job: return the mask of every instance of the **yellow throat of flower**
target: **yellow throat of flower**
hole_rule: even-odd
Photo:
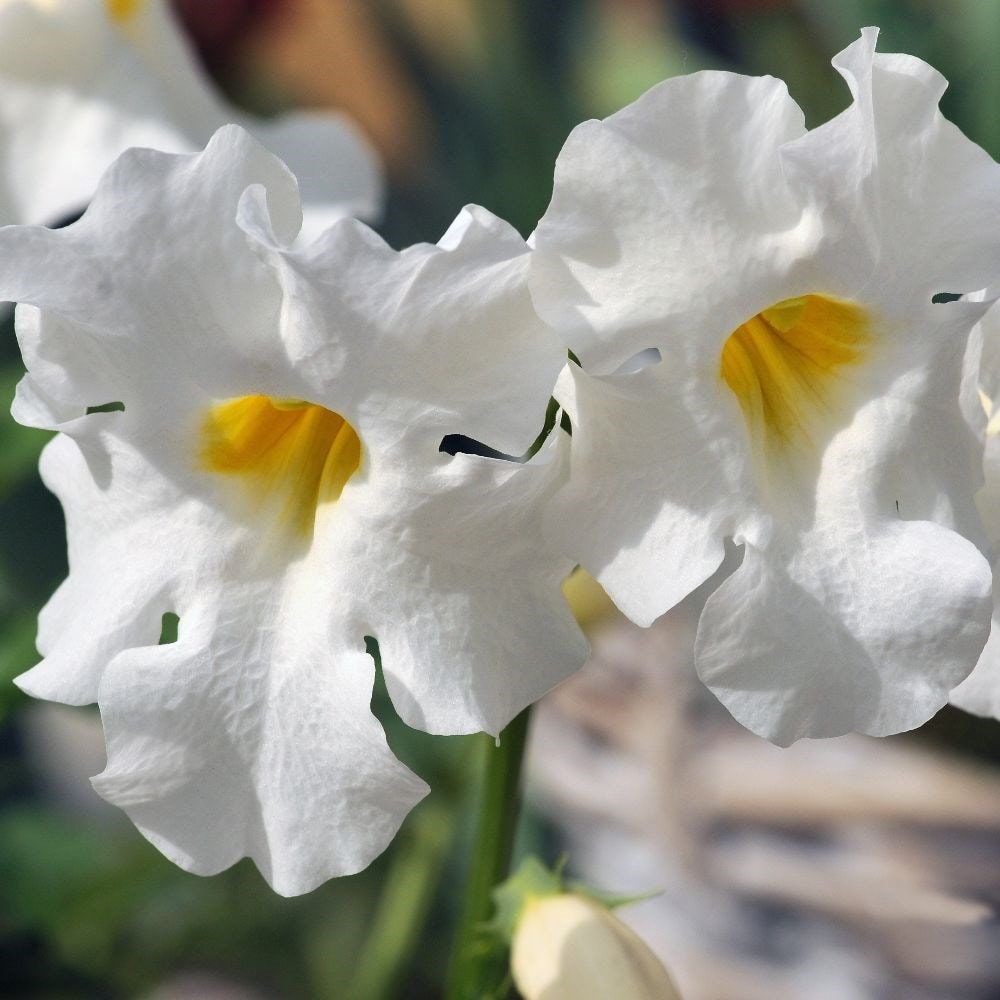
[[[119,23],[126,23],[136,15],[142,7],[144,0],[105,0],[106,8],[111,19]]]
[[[845,370],[863,361],[872,338],[869,314],[857,304],[817,294],[777,302],[738,327],[726,341],[721,354],[720,375],[738,399],[752,438],[773,452],[809,438],[809,425],[819,414],[831,412]]]
[[[310,539],[319,505],[336,501],[361,462],[361,442],[354,428],[340,415],[321,406],[294,400],[283,400],[261,395],[252,395],[221,402],[210,409],[201,426],[200,463],[205,470],[232,478],[256,510],[265,511],[299,538]]]

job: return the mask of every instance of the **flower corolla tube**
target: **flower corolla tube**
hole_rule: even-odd
[[[990,573],[973,498],[981,480],[981,453],[958,404],[963,358],[970,331],[989,304],[965,296],[990,286],[1000,273],[1000,167],[938,112],[944,79],[916,57],[875,53],[877,30],[870,29],[833,60],[854,98],[845,112],[810,132],[781,81],[714,71],[668,80],[604,121],[585,122],[571,134],[557,162],[552,202],[533,236],[532,293],[541,315],[558,331],[581,364],[569,366],[556,393],[573,423],[571,477],[557,500],[552,532],[634,621],[644,626],[709,580],[697,635],[695,664],[702,679],[742,724],[780,744],[857,730],[879,736],[917,726],[936,712],[975,663],[990,626]]]
[[[270,120],[256,118],[227,104],[216,91],[177,24],[167,0],[0,0],[0,157],[4,165],[0,181],[0,223],[53,224],[84,209],[106,167],[125,149],[136,146],[178,153],[200,150],[220,125],[233,122],[243,125],[287,162],[299,180],[305,212],[304,235],[314,235],[343,215],[371,216],[379,210],[382,197],[381,173],[367,144],[346,119],[328,112],[298,112]]]
[[[249,855],[279,893],[294,894],[365,866],[387,843],[426,785],[395,759],[370,708],[375,670],[365,642],[376,639],[388,690],[403,721],[433,733],[498,732],[514,715],[581,664],[587,650],[559,588],[573,564],[552,554],[540,529],[541,509],[565,476],[567,452],[558,438],[525,463],[439,450],[446,435],[461,433],[508,455],[527,452],[541,425],[565,351],[533,311],[527,286],[528,248],[514,230],[479,207],[465,209],[439,243],[395,252],[361,222],[344,218],[308,246],[294,242],[301,219],[296,183],[284,165],[236,126],[225,126],[200,155],[129,150],[110,169],[81,220],[61,230],[17,226],[0,230],[0,297],[17,303],[16,326],[28,373],[19,385],[13,414],[25,424],[59,431],[42,454],[42,477],[65,507],[70,574],[40,615],[38,646],[44,659],[18,681],[29,694],[72,704],[99,702],[108,747],[108,768],[93,781],[167,856],[188,870],[209,875]],[[164,614],[179,617],[177,641],[157,644]]]

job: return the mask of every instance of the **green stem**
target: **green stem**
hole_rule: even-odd
[[[427,919],[452,838],[452,819],[448,810],[426,801],[414,814],[407,840],[395,851],[369,934],[346,996],[346,1000],[384,1000],[389,997],[406,995],[401,987]]]
[[[493,908],[492,891],[508,875],[520,808],[520,775],[530,716],[528,707],[501,732],[499,748],[489,737],[484,737],[485,765],[477,824],[465,900],[453,948],[446,989],[447,1000],[482,1000],[503,978],[503,969],[497,974],[495,960],[480,941],[482,926],[491,917]]]

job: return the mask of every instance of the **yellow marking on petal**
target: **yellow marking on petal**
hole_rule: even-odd
[[[978,391],[979,400],[987,420],[987,424],[985,430],[985,434],[987,438],[995,436],[1000,432],[1000,409],[997,409],[992,399],[979,386]]]
[[[987,395],[980,386],[977,390],[979,400],[985,415],[988,419],[993,412],[994,404],[988,395]]]
[[[721,354],[720,375],[738,399],[753,438],[771,449],[784,448],[808,437],[808,427],[814,416],[831,410],[843,370],[863,362],[872,339],[870,315],[858,304],[818,294],[812,294],[781,301],[744,322],[728,337]]]
[[[1000,410],[991,413],[985,431],[986,437],[992,437],[1000,433]]]
[[[105,0],[106,8],[111,19],[121,24],[125,23],[132,19],[139,11],[143,4],[144,0]]]
[[[620,616],[618,610],[597,580],[581,567],[576,567],[562,583],[562,592],[577,622],[588,635],[597,630],[606,622]]]
[[[361,462],[361,442],[354,428],[340,415],[321,406],[297,400],[278,399],[262,395],[251,395],[219,403],[210,409],[202,424],[200,462],[205,470],[231,477],[240,483],[255,508],[264,509],[300,537],[310,538],[319,505],[336,501]]]

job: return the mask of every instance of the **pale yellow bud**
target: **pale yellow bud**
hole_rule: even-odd
[[[560,894],[528,900],[519,916],[512,943],[511,964],[515,984],[525,1000],[680,1000],[680,995],[663,965],[640,938],[603,906],[579,895]]]

